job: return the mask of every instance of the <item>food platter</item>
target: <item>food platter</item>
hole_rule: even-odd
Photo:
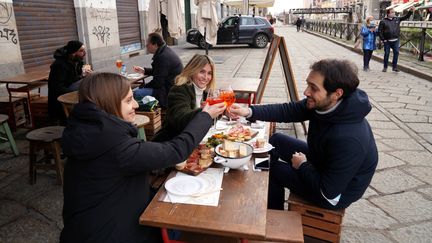
[[[186,161],[177,165],[176,164],[177,171],[178,170],[187,174],[196,176],[204,171],[211,165],[213,161],[214,153],[213,149],[208,147],[204,144],[200,144],[198,148],[194,149],[193,151]]]

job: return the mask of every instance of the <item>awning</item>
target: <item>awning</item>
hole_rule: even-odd
[[[253,6],[262,8],[267,7],[273,7],[275,0],[249,0],[249,6]],[[224,4],[230,6],[242,7],[244,3],[244,1],[242,0],[224,0],[223,3]]]
[[[394,8],[395,12],[400,12],[400,13],[413,6],[417,4],[419,2],[409,2],[402,4],[397,6],[397,7]]]
[[[387,10],[395,8],[400,5],[402,4],[395,4],[390,6],[389,6],[384,10]]]

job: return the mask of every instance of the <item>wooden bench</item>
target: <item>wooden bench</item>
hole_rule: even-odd
[[[303,231],[305,235],[324,240],[331,242],[339,242],[341,234],[341,226],[345,210],[344,209],[336,210],[331,210],[322,208],[315,206],[296,195],[291,192],[288,199],[288,207],[290,211],[294,211],[298,212],[302,215]]]
[[[277,242],[292,242],[296,243],[300,242],[304,242],[303,235],[301,216],[298,212],[277,210],[271,210],[267,210],[266,235],[266,241],[246,240],[242,239],[241,242],[244,243],[254,243]],[[181,238],[182,242],[188,243],[203,242],[209,243],[218,242],[227,242],[225,243],[234,242],[238,242],[238,239],[229,237],[218,236],[189,232],[182,232]],[[164,239],[164,243],[173,242]]]

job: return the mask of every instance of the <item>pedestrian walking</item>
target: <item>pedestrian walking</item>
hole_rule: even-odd
[[[302,21],[300,17],[299,18],[298,17],[295,23],[295,24],[297,28],[297,32],[301,31],[300,30],[301,24],[302,26]]]
[[[362,27],[361,34],[363,37],[363,69],[364,71],[368,71],[370,70],[369,65],[370,60],[372,56],[374,50],[376,50],[376,37],[377,33],[376,28],[374,21],[374,17],[373,16],[369,16],[366,18],[365,25]]]
[[[400,26],[400,22],[404,20],[408,19],[415,10],[414,5],[407,14],[401,17],[395,17],[395,9],[387,9],[387,16],[380,22],[379,27],[379,36],[381,40],[384,44],[384,66],[382,71],[385,72],[387,71],[389,55],[390,55],[390,47],[393,51],[392,71],[399,72],[397,65],[399,53],[399,46]]]

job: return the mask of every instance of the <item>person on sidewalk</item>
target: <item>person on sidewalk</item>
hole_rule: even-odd
[[[150,76],[153,76],[153,80],[138,89],[134,90],[134,96],[141,98],[148,95],[155,97],[158,100],[161,107],[166,109],[167,103],[167,98],[169,90],[173,86],[175,77],[183,71],[183,65],[179,57],[171,48],[167,46],[160,34],[156,33],[149,33],[146,43],[146,48],[148,53],[153,54],[152,62],[151,64],[152,68],[145,68],[138,66],[134,66],[133,69],[135,72]]]
[[[306,98],[300,101],[280,104],[257,105],[246,108],[236,104],[231,106],[230,111],[233,117],[246,116],[250,121],[297,122],[309,120],[307,143],[301,140],[279,133],[272,135],[269,141],[275,148],[270,152],[271,157],[268,205],[270,209],[284,209],[285,193],[285,187],[310,202],[320,207],[331,209],[345,208],[361,198],[370,183],[378,162],[378,153],[373,133],[369,124],[365,117],[371,110],[371,105],[365,92],[357,88],[359,84],[356,65],[348,60],[324,59],[314,63],[306,80],[307,86],[304,92]]]
[[[171,89],[168,95],[168,105],[166,117],[162,128],[155,136],[154,141],[165,141],[169,140],[177,135],[186,127],[196,114],[198,114],[202,109],[201,104],[206,100],[208,92],[215,89],[215,65],[212,59],[206,55],[195,54],[176,79],[175,84]]]
[[[377,34],[374,21],[374,17],[369,15],[366,19],[365,24],[362,28],[361,30],[361,34],[363,37],[363,69],[364,71],[368,71],[370,70],[369,63],[372,56],[374,50],[376,50],[376,38]]]
[[[61,103],[56,99],[61,95],[78,89],[79,82],[83,77],[92,72],[91,68],[84,64],[83,60],[86,54],[86,49],[84,44],[79,41],[72,40],[67,43],[67,45],[56,50],[53,55],[55,60],[51,65],[48,81],[48,108],[50,119],[54,121],[59,121],[62,125],[66,119]],[[85,67],[83,73],[83,67]]]
[[[400,25],[401,21],[408,19],[415,10],[414,5],[407,14],[401,17],[396,17],[394,9],[387,9],[387,16],[380,22],[378,30],[379,32],[379,36],[381,40],[384,44],[384,66],[382,71],[385,72],[387,71],[389,55],[390,55],[390,49],[392,49],[393,53],[392,70],[395,72],[399,72],[397,65],[399,53],[399,45],[400,29]]]
[[[295,24],[297,28],[297,32],[299,32],[302,24],[302,19],[299,17],[298,17],[295,23]]]
[[[141,213],[145,210],[151,199],[148,173],[152,170],[172,166],[185,160],[198,145],[212,125],[212,120],[224,112],[225,107],[223,103],[205,107],[198,113],[194,117],[180,134],[168,142],[163,143],[147,142],[137,137],[137,128],[133,123],[135,119],[135,109],[139,106],[133,98],[129,81],[120,75],[111,73],[99,73],[90,75],[83,80],[79,90],[79,100],[69,117],[62,139],[63,151],[67,158],[64,170],[64,178],[63,193],[64,197],[63,214],[64,227],[60,236],[60,243],[91,242],[115,243],[120,242],[162,242],[160,229],[139,225],[138,220]]]

